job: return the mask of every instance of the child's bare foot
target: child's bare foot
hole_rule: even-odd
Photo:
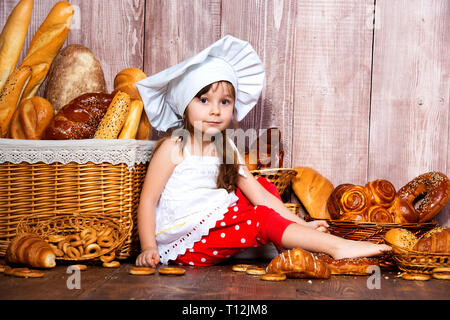
[[[369,257],[383,254],[392,250],[390,246],[383,244],[375,244],[370,242],[364,241],[357,241],[350,240],[343,242],[342,246],[338,248],[334,254],[332,255],[334,259],[352,258],[365,257]]]

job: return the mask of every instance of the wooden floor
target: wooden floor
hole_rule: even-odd
[[[238,263],[252,263],[265,267],[269,261],[251,261],[233,260],[221,265],[206,268],[184,267],[187,271],[184,276],[164,276],[157,273],[149,276],[133,276],[128,273],[129,268],[133,265],[133,261],[123,261],[120,267],[115,269],[105,268],[99,265],[89,265],[87,270],[80,273],[80,288],[68,289],[68,282],[76,285],[72,274],[67,273],[67,265],[59,265],[50,270],[46,270],[43,278],[25,279],[0,274],[0,300],[54,300],[133,300],[137,299],[152,300],[303,300],[316,299],[325,300],[329,299],[384,300],[411,300],[448,300],[450,296],[450,281],[432,279],[428,281],[409,281],[397,278],[398,271],[382,270],[378,289],[368,289],[368,276],[333,276],[328,280],[306,279],[288,279],[282,282],[273,282],[261,281],[259,277],[231,271],[231,265]],[[371,281],[372,286],[377,283]]]

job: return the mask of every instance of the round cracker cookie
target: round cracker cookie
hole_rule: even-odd
[[[266,272],[264,268],[262,268],[256,267],[258,268],[252,267],[250,267],[245,270],[246,274],[253,275],[262,275],[266,274]]]
[[[261,280],[270,281],[281,281],[286,280],[286,275],[284,274],[270,273],[266,273],[260,277]]]
[[[257,268],[259,267],[255,265],[245,264],[237,264],[232,266],[232,270],[238,272],[244,272],[248,269],[246,268]]]
[[[420,274],[406,273],[402,275],[402,278],[406,280],[414,280],[425,281],[430,279],[431,278],[430,275],[426,274]]]
[[[8,266],[6,266],[4,272],[5,275],[8,275],[13,276],[15,272],[20,271],[29,271],[30,269],[25,267],[21,268],[12,268]]]
[[[174,267],[162,267],[158,269],[159,274],[166,275],[184,275],[186,272],[186,270],[182,268]]]
[[[155,273],[156,271],[156,269],[149,267],[131,267],[129,271],[130,274],[135,275],[150,275]]]
[[[4,265],[0,265],[0,273],[2,273],[6,270],[8,266]]]

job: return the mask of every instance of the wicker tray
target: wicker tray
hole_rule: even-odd
[[[273,168],[269,169],[255,170],[249,171],[256,177],[264,177],[275,185],[280,195],[282,195],[294,176],[297,176],[297,171],[291,168]]]
[[[133,230],[117,252],[117,259],[124,259],[139,253],[139,244],[136,223],[140,193],[154,142],[150,141],[92,139],[67,141],[40,141],[0,139],[0,257],[5,255],[8,244],[15,235],[18,222],[30,214],[69,213],[92,214],[116,219]]]
[[[393,249],[392,256],[398,267],[400,269],[403,271],[413,273],[420,273],[431,274],[433,269],[437,267],[450,267],[450,254],[438,253],[427,253],[410,250],[405,249],[392,244],[388,243]]]
[[[32,214],[22,219],[17,226],[17,234],[26,233],[35,233],[42,237],[44,240],[48,241],[50,236],[56,236],[54,235],[65,236],[78,233],[87,228],[93,228],[97,233],[107,228],[112,229],[112,234],[114,240],[113,244],[107,248],[103,248],[101,253],[90,256],[89,259],[83,258],[56,257],[57,260],[70,261],[94,260],[103,255],[107,255],[121,247],[125,240],[130,236],[131,230],[127,224],[120,223],[117,218],[113,218],[99,215],[70,213],[55,213],[51,214]]]
[[[438,224],[434,221],[423,223],[397,224],[393,223],[377,223],[369,222],[343,221],[327,219],[326,220],[329,225],[328,231],[332,234],[346,239],[362,241],[367,241],[378,244],[384,243],[384,236],[389,229],[399,228],[403,228],[408,230],[419,237],[426,232],[436,227]],[[305,216],[305,220],[315,220],[307,214]]]

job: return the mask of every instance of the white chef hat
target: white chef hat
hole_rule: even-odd
[[[227,35],[196,55],[178,64],[140,81],[136,84],[144,105],[145,110],[152,127],[160,131],[165,131],[172,127],[179,127],[182,123],[182,117],[188,104],[202,88],[212,83],[223,80],[228,81],[233,85],[236,95],[235,105],[237,120],[241,121],[245,116],[257,103],[263,87],[265,74],[263,65],[257,53],[249,43],[231,36]]]

